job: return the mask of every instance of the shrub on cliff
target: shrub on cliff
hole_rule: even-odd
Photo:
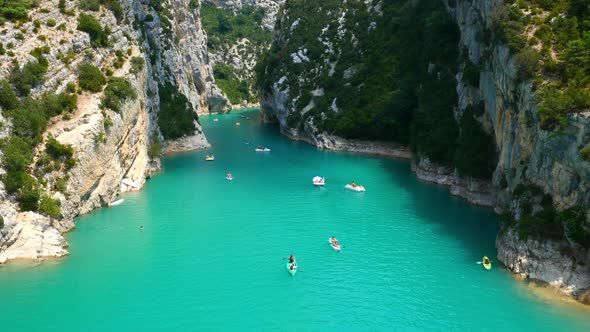
[[[1,230],[4,226],[4,219],[0,214],[0,228]]]
[[[457,170],[462,175],[483,179],[490,179],[495,168],[495,142],[493,137],[484,131],[479,122],[475,120],[472,111],[466,111],[462,116],[460,120],[460,134],[457,143],[457,147],[455,153],[454,163]]]
[[[47,154],[55,159],[67,159],[72,157],[74,152],[73,148],[71,146],[62,144],[53,137],[49,137],[49,138],[45,146]]]
[[[144,59],[141,57],[137,57],[137,56],[131,58],[131,65],[129,71],[131,73],[136,74],[143,70],[145,63]]]
[[[151,141],[148,151],[148,155],[150,159],[153,159],[158,158],[162,156],[161,143],[158,137],[154,136]]]
[[[136,93],[132,86],[130,81],[124,78],[116,77],[112,77],[109,81],[104,91],[104,96],[102,102],[103,106],[111,109],[117,112],[121,112],[121,107],[124,101],[128,98],[135,99],[136,97]]]
[[[177,88],[168,83],[159,87],[160,109],[158,115],[158,125],[163,136],[167,139],[176,139],[188,135],[192,135],[196,129],[194,122],[199,118],[193,109],[193,106],[183,94],[178,92]]]
[[[99,22],[94,16],[81,13],[78,18],[78,25],[77,29],[84,32],[88,33],[90,37],[92,45],[98,47],[104,47],[108,45],[108,35],[106,31],[102,27]]]
[[[559,220],[565,225],[568,237],[585,248],[590,248],[590,223],[588,223],[587,217],[588,207],[574,207],[563,211],[559,215]]]
[[[2,148],[3,153],[2,158],[2,163],[4,168],[9,171],[24,171],[32,159],[32,152],[28,144],[24,140],[17,136],[12,136]]]
[[[53,198],[45,194],[42,194],[39,203],[39,211],[43,214],[52,218],[57,218],[61,216],[61,211],[60,207],[61,205],[61,201]]]
[[[28,9],[32,8],[37,2],[33,0],[4,0],[0,2],[0,19],[12,20],[13,21],[19,20],[23,21],[28,19]]]
[[[579,157],[588,162],[590,162],[590,146],[587,146],[583,148],[579,151]]]
[[[16,89],[21,96],[25,96],[29,95],[31,89],[42,81],[47,70],[47,63],[45,59],[45,62],[37,62],[31,61],[24,65],[21,70],[17,62],[13,67],[10,74],[9,79]]]
[[[78,69],[79,71],[78,75],[79,81],[79,86],[84,90],[95,92],[100,92],[105,84],[106,80],[100,69],[90,64],[83,63],[79,65]]]
[[[480,74],[480,70],[479,67],[474,64],[470,61],[467,61],[464,67],[462,79],[463,81],[473,87],[479,87]]]
[[[39,102],[41,103],[44,110],[45,114],[48,118],[58,115],[60,115],[64,112],[72,112],[76,108],[77,102],[77,95],[73,94],[62,93],[58,94],[46,93],[40,98]]]
[[[0,106],[4,110],[13,110],[17,108],[19,104],[19,100],[12,89],[9,82],[3,79],[0,83]]]

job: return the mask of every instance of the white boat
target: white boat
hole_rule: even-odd
[[[227,174],[226,178],[228,181],[232,181],[233,180],[233,176],[231,174]]]
[[[214,122],[218,122],[218,118],[214,118],[213,120]]]
[[[205,158],[206,161],[214,161],[215,157],[212,155],[209,156],[208,154]]]
[[[324,186],[325,182],[325,178],[320,176],[315,176],[312,180],[314,185],[317,186]]]
[[[344,187],[350,190],[356,191],[358,192],[362,192],[366,191],[364,187],[365,186],[359,185],[352,186],[351,184],[348,184]]]
[[[120,199],[109,203],[108,206],[110,207],[119,205],[124,202],[124,199]]]
[[[339,243],[334,243],[332,240],[332,238],[329,238],[329,242],[331,246],[334,250],[339,251],[341,250],[341,247]]]
[[[141,185],[129,179],[126,178],[122,180],[121,183],[127,186],[137,189],[141,188]]]
[[[296,274],[297,270],[298,267],[296,262],[292,263],[287,262],[287,263],[286,267],[288,271],[292,276]]]
[[[241,125],[240,122],[236,122],[235,124],[236,126],[240,126]]]
[[[257,152],[270,152],[271,150],[271,149],[261,146],[258,147],[254,150]]]

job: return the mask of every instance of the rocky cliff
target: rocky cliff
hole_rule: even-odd
[[[208,0],[203,2],[201,9],[203,24],[208,36],[208,48],[212,65],[215,70],[215,75],[219,85],[235,107],[256,107],[258,103],[254,81],[255,67],[262,53],[270,47],[272,31],[279,7],[285,0],[238,0],[224,1]]]
[[[580,147],[587,144],[590,120],[583,111],[571,115],[559,131],[543,130],[537,108],[538,100],[533,80],[521,78],[514,53],[494,36],[498,23],[498,14],[507,6],[502,0],[441,1],[458,28],[457,67],[436,58],[446,51],[442,42],[429,44],[439,50],[429,54],[430,60],[418,64],[418,70],[412,73],[418,80],[393,72],[388,77],[364,67],[365,63],[388,65],[396,71],[404,71],[376,57],[363,58],[371,50],[362,43],[363,39],[380,38],[380,25],[387,25],[392,39],[401,38],[401,42],[382,45],[382,58],[411,64],[415,63],[398,54],[404,38],[395,34],[397,30],[413,31],[402,19],[393,24],[382,17],[398,14],[401,7],[379,1],[351,2],[330,9],[331,1],[315,11],[296,1],[287,2],[280,14],[273,46],[276,51],[267,55],[264,73],[259,77],[262,94],[262,111],[267,121],[278,121],[282,132],[293,138],[302,139],[321,148],[339,148],[333,143],[344,139],[338,136],[356,137],[365,135],[356,128],[363,127],[366,132],[377,132],[386,125],[386,131],[368,139],[389,139],[410,145],[415,152],[412,168],[420,179],[450,186],[452,194],[458,195],[476,204],[493,207],[509,219],[497,240],[498,258],[510,269],[524,277],[545,282],[581,299],[590,287],[588,249],[572,236],[573,224],[581,233],[588,232],[588,218],[585,214],[577,225],[568,211],[581,211],[590,204],[590,164],[579,155]],[[429,108],[428,93],[422,95],[424,86],[433,86],[431,77],[443,81],[446,69],[455,74],[456,100],[448,105],[460,134],[450,126],[445,140],[449,150],[455,149],[455,158],[444,158],[436,144],[424,145],[424,137],[432,134],[415,129],[424,128],[436,135],[437,125],[429,127],[415,121],[424,121],[419,109],[427,110],[439,127],[447,126],[444,119],[435,120],[442,107]],[[496,151],[488,160],[493,162],[488,175],[479,179],[464,174],[470,169],[459,169],[461,138],[468,129],[462,119],[473,117],[492,140]],[[383,113],[351,108],[340,101],[347,96],[332,92],[335,88],[345,90],[358,84],[354,93],[373,96],[360,101],[370,108],[379,97],[362,88],[371,84],[371,76],[380,77],[382,84],[391,87],[382,98],[391,100],[376,106],[385,108]],[[407,1],[408,5],[416,7],[417,17],[429,16],[429,24],[439,18],[438,14],[423,1]],[[414,130],[406,142],[403,130],[394,123],[405,123],[403,115],[413,117],[408,126]],[[304,36],[316,33],[321,44],[313,45]],[[357,63],[347,60],[343,55],[357,52]],[[389,105],[394,105],[393,116],[387,115]],[[415,110],[405,113],[399,109],[409,106]],[[322,22],[317,29],[309,28],[314,22]],[[411,45],[407,43],[404,51],[412,54]],[[418,90],[406,89],[405,85],[418,86]],[[399,84],[389,84],[387,79],[399,80]],[[363,78],[355,79],[355,75],[363,71]],[[379,92],[378,83],[370,87]],[[548,229],[556,230],[545,238]],[[429,94],[436,95],[437,91],[433,88]],[[364,125],[354,127],[353,121]],[[420,37],[413,42],[419,44]]]
[[[215,84],[206,48],[206,36],[201,28],[198,7],[192,9],[189,0],[160,1],[153,7],[148,0],[121,0],[119,13],[100,5],[95,11],[80,7],[79,1],[64,1],[64,7],[56,8],[56,1],[40,1],[39,6],[28,10],[29,21],[6,22],[0,40],[3,46],[9,46],[10,51],[1,55],[0,80],[9,78],[12,68],[11,61],[17,58],[22,68],[26,63],[39,61],[33,55],[36,48],[46,48],[47,71],[42,82],[37,84],[30,93],[32,98],[40,98],[51,93],[60,93],[73,87],[78,92],[75,107],[71,113],[50,117],[41,142],[33,151],[35,163],[29,166],[28,171],[38,182],[42,193],[57,201],[58,213],[23,211],[22,192],[10,193],[0,184],[0,263],[19,258],[59,257],[67,254],[67,243],[61,234],[75,228],[73,220],[76,216],[106,205],[122,192],[141,189],[150,173],[159,168],[159,141],[168,152],[206,147],[208,144],[197,121],[192,120],[191,130],[169,138],[160,126],[159,116],[169,110],[160,103],[159,90],[164,86],[170,86],[171,91],[186,101],[185,111],[191,113],[197,112],[220,111],[228,105],[227,100]],[[106,90],[97,92],[83,90],[79,85],[79,66],[82,62],[95,66],[111,77],[122,77],[130,83],[132,97],[124,98],[117,110],[104,106]],[[55,138],[62,146],[72,146],[75,163],[71,168],[39,166],[46,156],[44,151],[49,138]],[[95,16],[108,33],[108,43],[102,46],[93,44],[88,33],[78,30],[76,17],[83,13]],[[11,117],[0,107],[3,125],[0,131],[0,138],[8,139],[11,134]]]

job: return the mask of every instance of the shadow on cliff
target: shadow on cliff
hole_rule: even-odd
[[[405,189],[409,196],[407,208],[413,211],[420,218],[419,222],[434,224],[442,236],[448,236],[453,238],[463,246],[468,251],[473,253],[475,259],[480,259],[482,255],[495,256],[495,240],[499,227],[495,213],[489,208],[475,206],[460,198],[450,194],[448,187],[419,180],[411,170],[409,162],[390,160],[382,160],[381,166],[391,176],[393,184]]]

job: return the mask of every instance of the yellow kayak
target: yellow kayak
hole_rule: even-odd
[[[489,260],[487,256],[484,256],[482,260],[482,264],[486,270],[490,270],[492,265],[490,260]],[[487,261],[489,263],[484,263]]]

